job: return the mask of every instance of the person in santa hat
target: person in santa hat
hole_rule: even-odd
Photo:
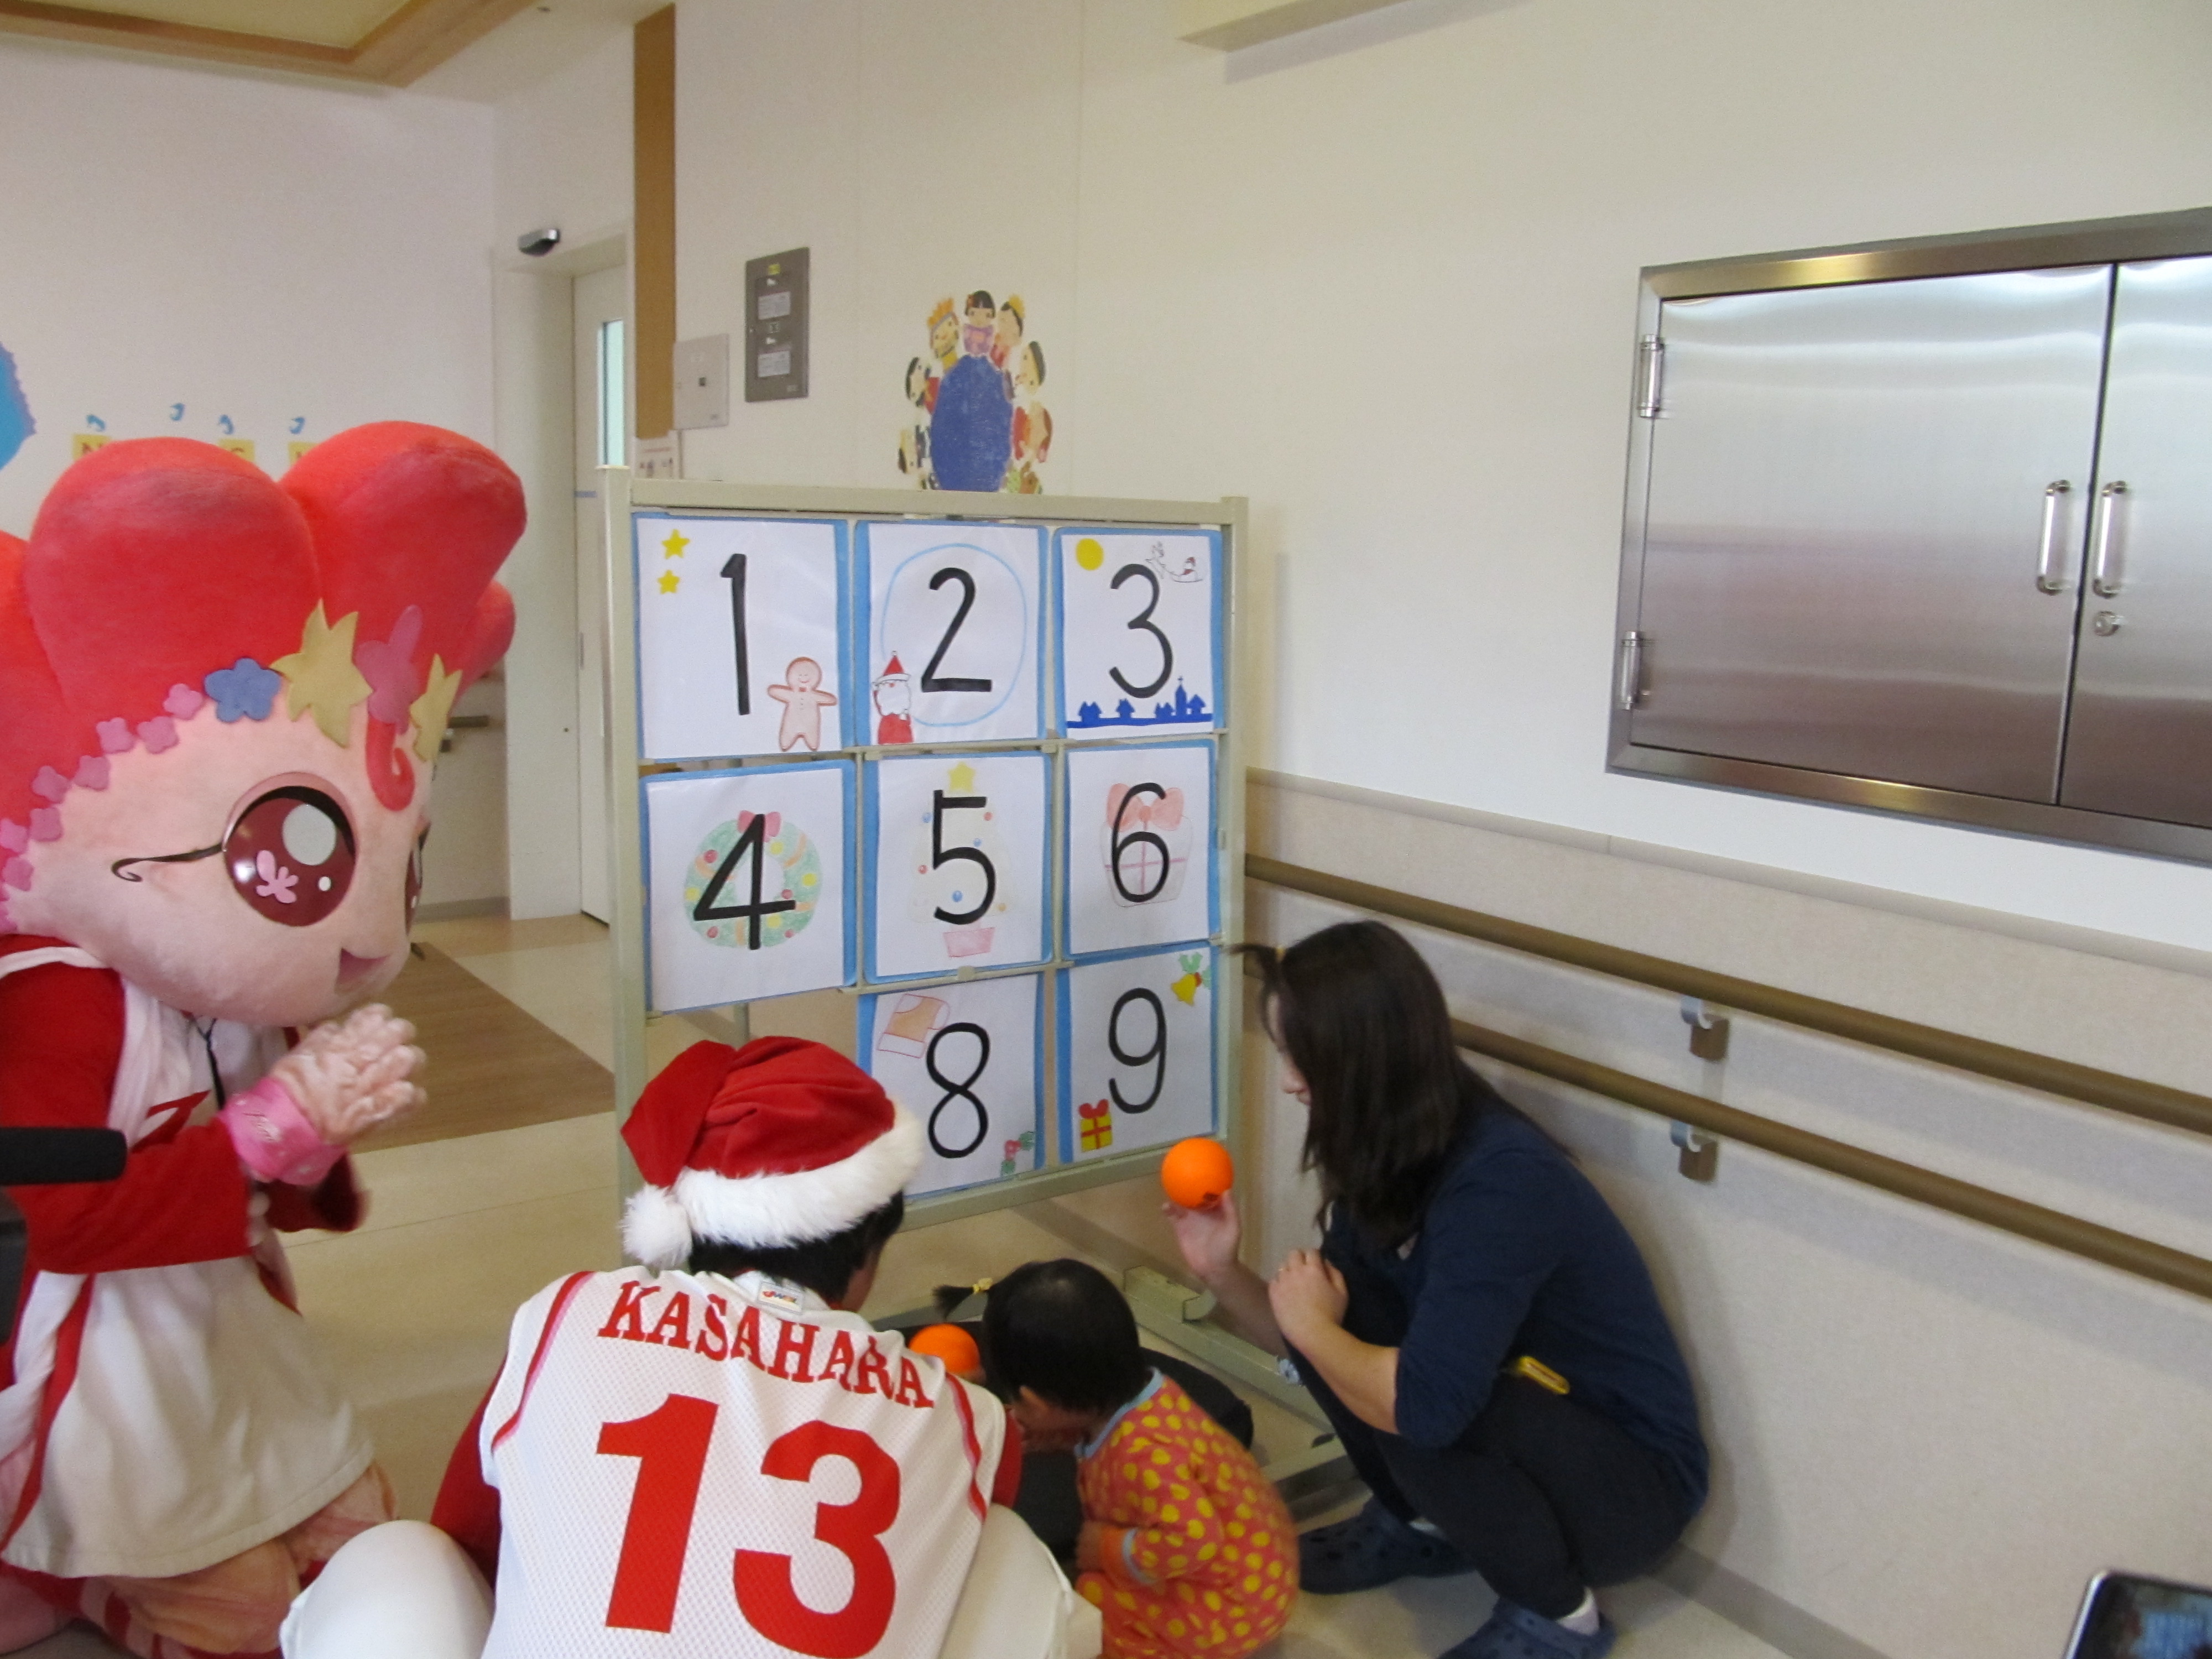
[[[296,1602],[284,1632],[287,1659],[408,1653],[410,1657],[631,1655],[642,1632],[667,1658],[1092,1659],[1100,1647],[1097,1620],[1009,1505],[1020,1482],[1020,1436],[995,1398],[858,1316],[922,1155],[921,1127],[862,1069],[819,1042],[771,1036],[738,1049],[703,1042],[681,1054],[645,1089],[622,1133],[647,1183],[628,1203],[623,1238],[638,1267],[571,1274],[534,1296],[514,1318],[505,1365],[454,1452],[429,1527],[401,1521],[361,1535]]]

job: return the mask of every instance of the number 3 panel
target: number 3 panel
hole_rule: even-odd
[[[869,976],[874,979],[949,973],[959,968],[1022,964],[1047,957],[1046,870],[1048,763],[1043,755],[954,753],[884,759],[869,768],[869,804],[874,879],[869,896]]]
[[[1067,941],[1070,954],[1081,955],[1205,939],[1213,932],[1216,905],[1212,746],[1211,741],[1109,748],[1071,748],[1066,751]]]
[[[867,686],[866,740],[881,745],[1027,739],[1043,735],[1042,686],[1038,666],[1044,532],[1041,527],[962,523],[863,522],[859,532],[868,608],[861,634]]]
[[[803,755],[845,747],[854,694],[842,641],[846,529],[841,521],[641,516],[634,520],[641,757],[650,761],[760,755]]]
[[[1111,737],[1133,730],[1211,729],[1219,725],[1220,538],[1218,532],[1120,532],[1071,528],[1054,532],[1060,618],[1060,722],[1070,738]]]
[[[1161,1145],[1212,1131],[1215,1126],[1215,1025],[1212,999],[1217,957],[1208,946],[1076,966],[1062,975],[1060,1008],[1060,1116],[1064,1152],[1071,1162]]]
[[[854,768],[849,761],[654,776],[643,781],[647,895],[648,1003],[656,1012],[676,1012],[839,986],[853,980],[849,836]]]
[[[863,1062],[890,1094],[922,1122],[927,1139],[923,1164],[907,1190],[912,1197],[999,1179],[1037,1168],[1042,1159],[1042,976],[1017,975],[864,998],[860,1018]]]

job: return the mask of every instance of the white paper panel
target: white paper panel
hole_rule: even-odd
[[[1043,536],[1042,529],[988,526],[868,523],[861,527],[869,603],[866,670],[869,681],[868,738],[882,744],[1018,739],[1042,736],[1038,647]]]
[[[1205,532],[1123,532],[1070,529],[1055,532],[1060,617],[1061,721],[1070,738],[1113,737],[1135,731],[1213,728],[1218,721],[1218,538]]]
[[[1064,975],[1061,1017],[1062,1125],[1070,1161],[1118,1153],[1211,1133],[1216,1124],[1213,996],[1216,957],[1209,948],[1200,947],[1075,967]]]
[[[1214,836],[1211,744],[1071,749],[1066,752],[1068,945],[1072,954],[1083,954],[1206,938],[1212,933]]]
[[[647,917],[651,1005],[665,1012],[842,985],[852,978],[848,817],[853,766],[846,761],[656,777],[644,783],[648,892]]]
[[[1047,842],[1048,763],[1042,754],[994,755],[954,754],[888,759],[869,769],[874,809],[871,977],[944,974],[964,967],[1009,965],[1043,960],[1047,950]]]
[[[641,753],[648,760],[812,753],[843,746],[842,702],[849,677],[842,656],[839,598],[839,524],[801,520],[638,516],[635,524]],[[739,658],[746,666],[740,696]]]
[[[1042,976],[1024,975],[945,985],[867,998],[861,1013],[862,1061],[891,1096],[922,1122],[928,1139],[924,1164],[907,1190],[910,1197],[1004,1178],[1039,1167],[1042,1156],[1043,1098],[1039,1042]]]

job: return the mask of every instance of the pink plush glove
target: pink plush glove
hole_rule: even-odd
[[[364,1133],[423,1104],[424,1092],[410,1080],[425,1060],[421,1049],[412,1046],[413,1027],[381,1006],[369,1005],[356,1011],[342,1023],[327,1023],[314,1029],[270,1067],[270,1076],[282,1083],[319,1139],[333,1146],[347,1146]]]
[[[328,1144],[319,1137],[283,1081],[272,1074],[230,1100],[219,1115],[243,1164],[258,1179],[309,1188],[318,1186],[345,1153],[344,1146]]]

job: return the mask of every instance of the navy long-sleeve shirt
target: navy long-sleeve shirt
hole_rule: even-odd
[[[1346,1275],[1350,1295],[1345,1328],[1364,1342],[1399,1349],[1395,1411],[1398,1435],[1418,1446],[1440,1448],[1456,1442],[1486,1406],[1503,1366],[1527,1353],[1568,1380],[1572,1399],[1612,1419],[1670,1471],[1692,1512],[1706,1496],[1709,1464],[1687,1370],[1637,1246],[1593,1185],[1540,1129],[1509,1110],[1492,1108],[1476,1115],[1455,1148],[1409,1249],[1378,1246],[1336,1206],[1325,1232],[1323,1255]]]

